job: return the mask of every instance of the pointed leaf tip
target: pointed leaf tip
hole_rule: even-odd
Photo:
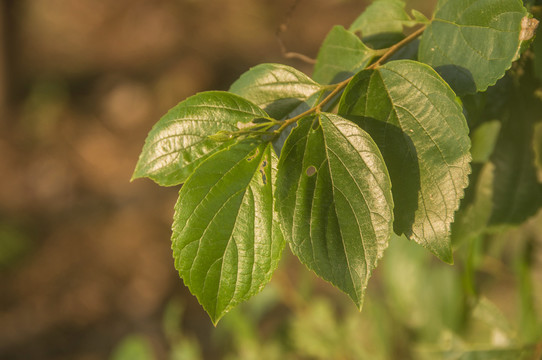
[[[269,144],[261,144],[251,141],[243,141],[235,144],[212,155],[201,164],[188,179],[181,189],[175,209],[172,240],[172,246],[176,267],[182,279],[209,315],[214,325],[233,307],[257,293],[267,284],[278,264],[284,245],[284,241],[277,223],[274,219],[272,181],[264,181],[262,174],[268,179],[273,179],[273,163],[277,161]]]
[[[367,133],[353,123],[337,115],[322,113],[316,117],[308,117],[301,120],[286,142],[281,155],[277,177],[276,199],[283,232],[293,252],[308,268],[350,296],[358,308],[361,309],[364,295],[371,273],[387,246],[392,229],[393,215],[392,211],[393,205],[388,174],[378,148]]]

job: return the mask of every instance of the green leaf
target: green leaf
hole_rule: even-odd
[[[494,150],[501,128],[501,123],[497,120],[485,122],[476,128],[471,134],[472,147],[471,148],[472,162],[484,163],[488,161]]]
[[[188,179],[181,189],[175,211],[173,227],[172,244],[176,267],[185,283],[207,312],[214,324],[228,311],[236,305],[260,291],[269,280],[279,261],[284,244],[282,236],[273,215],[273,162],[277,162],[269,144],[262,144],[247,140],[233,145],[214,154],[201,164]]]
[[[309,109],[317,103],[320,98],[324,95],[325,88],[303,73],[289,66],[278,64],[260,64],[242,75],[239,79],[232,84],[230,91],[243,97],[253,102],[262,108],[272,117],[276,119],[284,119],[293,117]],[[277,138],[273,140],[273,146],[277,154],[280,155],[281,150],[291,130],[291,127],[281,132]]]
[[[267,114],[256,105],[236,95],[225,92],[213,91],[200,93],[185,100],[173,108],[156,123],[148,135],[132,178],[148,177],[163,186],[170,186],[183,183],[199,164],[215,152],[231,145],[231,141],[227,142],[216,141],[208,137],[222,131],[234,131],[256,118],[267,117]]]
[[[371,274],[388,243],[392,224],[392,198],[387,170],[377,147],[368,134],[354,124],[336,115],[322,113],[316,117],[302,118],[285,143],[278,166],[276,198],[283,232],[293,252],[306,266],[350,296],[361,309],[365,289]]]
[[[542,204],[542,186],[538,180],[535,165],[535,153],[533,147],[533,135],[534,131],[533,114],[525,113],[523,109],[515,106],[511,118],[504,122],[495,150],[491,157],[491,161],[494,166],[493,182],[492,187],[492,213],[488,225],[518,225],[536,213]]]
[[[498,118],[500,119],[482,123],[472,134],[473,146],[471,150],[474,161],[481,163],[487,161],[473,179],[468,198],[462,205],[453,228],[454,241],[459,242],[502,228],[520,224],[536,213],[542,205],[542,190],[541,179],[537,165],[539,150],[539,133],[535,120],[540,117],[540,103],[531,92],[533,88],[529,85],[533,77],[527,73],[519,78],[505,77],[487,91],[489,102],[479,117],[484,118]]]
[[[426,24],[430,22],[430,21],[424,14],[417,10],[413,9],[412,9],[411,13],[415,21],[422,24]]]
[[[487,226],[492,214],[493,206],[493,183],[495,180],[495,167],[493,163],[489,162],[479,168],[474,166],[474,170],[472,175],[476,175],[471,180],[471,186],[469,186],[469,199],[463,199],[465,204],[462,203],[460,208],[456,214],[454,223],[452,225],[452,235],[454,244],[470,241],[483,234],[488,230]]]
[[[521,28],[521,20],[527,13],[520,0],[440,0],[434,18],[425,31],[419,47],[419,60],[434,67],[459,95],[485,90],[503,76],[512,63],[518,53],[521,43],[519,36]]]
[[[540,116],[540,100],[533,94],[532,73],[525,72],[522,76],[514,75],[507,76],[491,89],[501,94],[500,113],[496,114],[502,122],[502,128],[490,160],[494,166],[493,181],[491,185],[492,205],[491,217],[488,226],[516,225],[521,223],[536,213],[542,204],[542,188],[536,167],[536,123]]]
[[[346,116],[367,131],[379,146],[387,165],[393,186],[395,223],[393,228],[397,234],[404,234],[430,250],[442,260],[452,263],[452,258],[449,235],[450,227],[468,181],[470,155],[469,151],[470,143],[466,121],[453,92],[434,70],[426,65],[408,60],[390,62],[374,70],[365,70],[357,74],[344,91],[339,107],[339,114]]]
[[[365,46],[361,40],[353,33],[345,29],[341,26],[334,26],[325,39],[319,51],[316,63],[314,69],[313,77],[318,83],[326,84],[337,83],[353,75],[353,74],[366,67],[370,61],[374,58],[375,52],[371,49]]]
[[[278,64],[261,64],[252,68],[232,84],[229,91],[245,98],[251,101],[262,108],[273,118],[278,119],[294,116],[303,111],[308,109],[313,105],[313,101],[309,102],[307,101],[323,91],[323,86],[319,84],[303,73],[289,66]]]
[[[361,32],[363,40],[365,43],[374,48],[379,49],[390,46],[404,38],[403,31],[403,26],[412,26],[417,23],[411,19],[405,10],[405,2],[401,0],[376,0],[366,8],[364,12],[353,22],[349,29],[352,32]]]

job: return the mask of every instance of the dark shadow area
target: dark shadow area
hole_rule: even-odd
[[[378,34],[370,35],[362,38],[363,43],[369,47],[375,49],[384,49],[389,47],[402,40],[405,36],[401,33],[380,33]]]
[[[340,71],[342,72],[337,73],[330,82],[330,84],[336,84],[345,80],[354,75],[357,72],[344,71]]]
[[[388,169],[392,185],[392,191],[394,202],[394,231],[398,234],[404,234],[408,237],[412,235],[412,227],[415,217],[415,213],[418,208],[418,195],[421,187],[420,182],[420,172],[416,149],[410,137],[398,127],[389,123],[372,118],[356,116],[347,116],[347,118],[355,123],[371,135],[381,152]]]
[[[401,48],[395,53],[393,55],[390,59],[390,61],[397,60],[404,60],[402,59],[411,60],[417,60],[418,50],[420,42],[420,41],[419,37],[409,43],[405,46]]]
[[[441,65],[434,68],[439,74],[450,86],[455,93],[459,96],[476,93],[477,89],[474,80],[473,76],[469,70],[460,66],[454,65]]]
[[[542,111],[542,101],[531,94],[535,92],[537,82],[533,82],[534,76],[530,71],[531,67],[527,67],[528,71],[519,79],[519,86],[507,76],[495,84],[493,92],[497,92],[502,96],[503,100],[511,111],[502,112],[496,116],[502,120],[502,128],[499,135],[494,152],[489,160],[495,165],[493,189],[493,211],[489,221],[489,225],[516,225],[523,222],[535,214],[542,204],[542,186],[539,182],[535,162],[535,153],[533,147],[533,143],[536,121],[540,119]]]

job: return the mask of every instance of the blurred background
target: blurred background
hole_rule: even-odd
[[[148,130],[167,110],[189,96],[204,90],[227,90],[230,84],[249,68],[263,62],[281,62],[310,74],[312,65],[284,56],[277,38],[278,28],[285,48],[315,58],[321,42],[334,24],[349,25],[369,3],[361,0],[240,0],[218,1],[184,0],[0,0],[0,359],[366,359],[411,358],[413,350],[432,351],[439,345],[463,344],[456,334],[473,334],[480,344],[511,345],[523,330],[535,335],[539,323],[531,321],[542,309],[540,292],[542,256],[538,250],[534,270],[526,275],[499,254],[522,252],[532,238],[540,243],[540,221],[532,220],[522,228],[495,237],[495,259],[477,278],[485,279],[484,302],[470,303],[465,284],[472,280],[460,252],[456,269],[441,263],[406,242],[396,242],[372,280],[363,313],[359,313],[346,296],[316,278],[285,250],[283,260],[271,283],[262,293],[229,314],[215,327],[175,272],[170,246],[170,229],[178,188],[162,188],[146,179],[129,182]],[[409,1],[409,5],[430,16],[435,1]],[[530,285],[535,300],[525,304],[515,289]],[[467,321],[478,310],[480,324]],[[510,249],[509,238],[518,238]]]

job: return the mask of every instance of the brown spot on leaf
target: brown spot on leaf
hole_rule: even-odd
[[[317,171],[315,167],[313,166],[309,166],[306,171],[307,176],[311,177],[315,174],[316,174]]]

